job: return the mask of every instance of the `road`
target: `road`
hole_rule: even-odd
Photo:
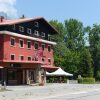
[[[90,85],[86,84],[68,84],[64,83],[66,84],[48,84],[44,86],[7,86],[7,91],[1,92],[0,93],[0,100],[100,100],[100,84],[88,84]]]
[[[57,96],[53,97],[49,97],[44,99],[45,98],[41,99],[37,99],[40,100],[100,100],[100,91],[93,91],[95,92],[91,92],[87,93],[89,92],[85,92],[81,93],[83,92],[77,93],[79,92],[68,95]]]

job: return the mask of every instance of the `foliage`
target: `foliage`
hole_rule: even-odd
[[[96,79],[99,80],[100,80],[100,71],[97,71],[96,74]]]
[[[93,73],[92,60],[91,55],[89,51],[89,49],[83,48],[80,53],[80,61],[79,74],[84,77],[93,77]]]
[[[84,29],[83,24],[79,21],[75,19],[68,19],[70,20],[65,20],[65,29],[66,35],[65,39],[66,45],[69,49],[74,50],[80,49],[84,44],[84,37],[83,39],[84,33]]]
[[[78,78],[78,83],[85,84],[94,84],[95,82],[95,78],[92,78],[88,77],[90,78],[87,77],[85,78]]]
[[[53,36],[52,35],[52,39],[57,42],[57,44],[54,48],[54,64],[57,66],[63,67],[65,71],[69,72],[70,73],[74,74],[74,78],[78,78],[77,77],[79,74],[84,77],[93,77],[93,76],[98,79],[99,77],[99,72],[96,71],[100,71],[100,25],[93,25],[93,27],[88,26],[86,27],[83,26],[83,23],[75,19],[64,20],[66,21],[63,23],[62,23],[56,20],[52,20],[51,19],[50,24],[55,27],[56,30],[60,33]],[[90,43],[89,44],[87,47],[86,45],[86,41]],[[87,34],[87,38],[85,38],[86,36]]]
[[[93,25],[93,28],[90,29],[89,34],[90,50],[92,56],[94,68],[94,74],[96,78],[97,71],[100,71],[100,25]]]

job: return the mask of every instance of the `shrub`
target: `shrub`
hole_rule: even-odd
[[[85,84],[94,84],[95,82],[95,78],[91,78],[87,77],[88,78],[78,78],[78,83]]]

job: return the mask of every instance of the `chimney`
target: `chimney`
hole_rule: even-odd
[[[0,16],[0,23],[2,23],[3,22],[5,18],[2,16]]]

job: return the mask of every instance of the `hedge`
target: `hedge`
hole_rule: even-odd
[[[95,78],[92,78],[89,77],[85,78],[78,78],[78,83],[83,84],[94,84],[95,82]]]

